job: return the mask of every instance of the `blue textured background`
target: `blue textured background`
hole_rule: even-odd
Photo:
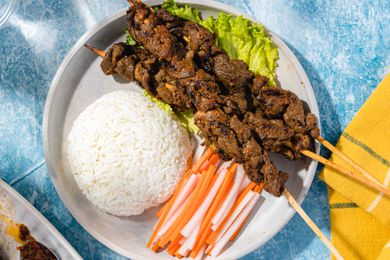
[[[44,104],[49,85],[56,70],[66,53],[81,35],[98,21],[116,11],[127,6],[125,0],[111,0],[106,3],[96,0],[64,0],[58,1],[32,0],[19,2],[15,13],[4,27],[0,28],[0,177],[8,182],[34,205],[39,211],[43,213],[84,257],[90,259],[121,259],[121,257],[108,249],[95,240],[82,229],[69,213],[59,198],[49,178],[44,161],[41,139],[41,123]],[[323,135],[334,143],[347,124],[389,69],[390,61],[390,1],[333,1],[243,0],[221,0],[255,17],[271,30],[280,35],[299,59],[307,73],[314,88],[319,105],[322,121]],[[264,246],[243,259],[329,259],[329,253],[319,240],[298,216],[294,217],[284,229]],[[325,233],[329,235],[329,212],[325,185],[316,179],[304,203],[303,207]]]

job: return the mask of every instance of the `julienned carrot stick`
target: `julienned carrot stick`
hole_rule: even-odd
[[[162,236],[163,236],[176,220],[184,210],[185,206],[189,200],[189,198],[187,198],[181,206],[173,213],[171,217],[167,217],[166,220],[157,233],[157,234],[156,238],[158,239]]]
[[[165,209],[173,202],[175,198],[175,194],[179,193],[181,189],[185,182],[192,173],[190,168],[183,174],[182,178],[179,183],[178,187],[177,187],[175,192],[171,197],[160,210],[156,212],[157,217],[160,217]]]
[[[250,201],[254,196],[256,193],[252,191],[250,191],[245,197],[238,205],[234,211],[232,211],[232,213],[230,217],[228,217],[226,222],[222,229],[219,233],[217,240],[223,236],[228,228],[229,228],[234,221],[243,210],[245,207]]]
[[[170,255],[175,256],[176,251],[180,248],[180,244],[176,244],[170,247],[170,248],[168,247],[167,251]]]
[[[214,150],[213,149],[209,147],[204,153],[198,161],[193,165],[192,170],[194,173],[198,172],[200,168],[206,160],[210,158],[214,152]]]
[[[261,193],[259,192],[261,192],[264,186],[264,183],[261,183],[257,185],[253,190],[255,192]]]
[[[188,203],[189,205],[188,209],[183,211],[185,213],[174,231],[171,239],[173,239],[180,234],[180,232],[184,226],[192,216],[202,202],[206,192],[213,178],[213,176],[216,170],[215,166],[210,165],[209,169],[206,173],[205,175],[205,179],[201,186],[198,194],[194,199],[192,203]]]
[[[165,247],[165,246],[169,241],[170,240],[172,235],[175,230],[175,226],[177,226],[180,222],[182,218],[182,217],[185,213],[185,211],[193,201],[199,192],[200,190],[201,185],[203,184],[205,179],[205,175],[203,174],[202,174],[196,187],[195,188],[195,189],[189,198],[187,203],[186,204],[183,209],[183,211],[179,216],[172,224],[165,234],[161,237],[159,244],[160,244],[160,247]]]
[[[214,173],[216,169],[214,166],[211,166],[207,172],[203,172],[201,177],[194,191],[191,195],[191,197],[183,211],[178,218],[172,225],[166,233],[162,236],[160,246],[163,247],[170,241],[174,240],[179,234],[181,230],[188,220],[192,215],[202,200],[204,196],[205,192],[209,185],[212,179]]]
[[[190,255],[193,258],[197,257],[201,250],[204,245],[207,238],[211,233],[212,232],[211,225],[211,221],[202,233],[202,229],[200,233],[199,232],[200,237],[195,244],[195,245]]]
[[[254,206],[260,196],[260,194],[256,193],[249,203],[248,203],[244,209],[233,223],[222,237],[215,243],[213,248],[210,253],[211,256],[217,256],[229,240],[234,234],[242,224],[247,217],[250,213]]]
[[[233,241],[237,236],[243,227],[247,220],[249,216],[249,214],[245,219],[244,221],[234,234],[230,239],[230,241]],[[257,185],[256,189],[252,190],[255,192],[261,193],[262,189],[263,191],[264,183],[259,183],[261,184]]]
[[[180,192],[177,196],[171,207],[171,209],[167,216],[168,220],[181,205],[191,193],[199,180],[199,174],[194,174],[190,176],[188,180],[185,184]]]
[[[224,178],[225,173],[216,174],[213,178],[212,184],[210,186],[206,196],[204,200],[199,207],[196,212],[185,226],[181,232],[183,236],[187,237],[192,233],[194,229],[198,224],[199,223],[200,224],[206,212],[212,203],[222,183]]]
[[[239,187],[240,187],[243,179],[244,179],[245,173],[243,172],[237,172],[236,177],[234,181],[234,184],[228,195],[225,199],[221,207],[213,218],[211,222],[215,225],[212,227],[214,231],[215,230],[217,229],[223,220],[228,214],[230,210],[233,206],[234,205],[234,201],[237,199]]]
[[[177,252],[181,255],[186,256],[187,256],[188,252],[192,250],[194,246],[195,242],[200,230],[200,224],[199,222],[184,244],[179,248]]]
[[[249,215],[248,215],[243,222],[242,222],[240,226],[229,240],[229,241],[233,241],[237,236],[242,229],[246,222],[249,217]]]
[[[219,160],[219,156],[217,154],[213,154],[209,160],[209,164],[211,164],[215,166],[217,165],[215,164],[217,164]]]
[[[158,242],[154,244],[151,248],[153,251],[157,253],[160,248]]]
[[[246,196],[256,185],[255,183],[251,182],[245,189],[238,197],[233,207],[230,212],[221,224],[218,229],[211,234],[207,240],[207,243],[210,244],[214,243],[220,234],[222,229],[228,220],[233,214],[233,213],[244,199]]]
[[[212,230],[211,229],[211,220],[215,214],[215,213],[219,208],[223,200],[230,189],[232,185],[233,177],[237,169],[238,164],[234,163],[230,169],[228,169],[221,186],[205,217],[202,223],[200,234],[198,237],[193,250],[191,253],[191,257],[196,257],[201,249],[206,240],[210,234]]]
[[[176,191],[172,197],[167,203],[166,209],[162,212],[161,216],[158,221],[156,227],[155,227],[151,236],[147,244],[147,247],[150,247],[152,244],[155,238],[158,231],[164,223],[167,216],[173,204],[173,203],[180,192],[181,188],[184,184],[186,182],[187,176],[184,176],[180,182]],[[189,174],[189,171],[187,171],[187,173],[185,175]]]

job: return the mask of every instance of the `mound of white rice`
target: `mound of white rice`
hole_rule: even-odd
[[[79,187],[89,200],[102,210],[114,215],[120,216],[139,215],[146,209],[158,205],[168,199],[176,187],[185,169],[188,158],[191,152],[191,142],[185,129],[170,115],[161,109],[141,92],[135,91],[118,90],[105,95],[86,108],[75,121],[68,137],[67,154],[71,170]]]

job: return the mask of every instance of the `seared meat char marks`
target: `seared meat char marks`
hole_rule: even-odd
[[[291,92],[275,88],[268,87],[268,79],[260,76],[254,77],[244,62],[229,59],[225,52],[218,48],[215,43],[215,35],[198,24],[183,20],[171,15],[165,10],[153,11],[141,2],[134,2],[128,12],[128,30],[135,40],[146,49],[140,54],[147,53],[148,59],[141,59],[135,52],[136,47],[125,46],[122,57],[115,55],[114,46],[102,63],[102,68],[107,74],[119,73],[129,79],[135,78],[151,94],[171,105],[177,110],[193,109],[196,122],[204,136],[207,144],[213,145],[223,160],[234,159],[242,164],[250,179],[258,183],[265,180],[265,189],[278,197],[283,190],[287,174],[277,171],[268,158],[267,151],[279,152],[291,160],[300,157],[300,150],[313,148],[313,139],[318,133],[315,115],[305,113],[301,101]],[[153,61],[145,64],[146,60]]]

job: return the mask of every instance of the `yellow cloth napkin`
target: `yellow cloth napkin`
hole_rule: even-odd
[[[390,199],[334,171],[325,166],[320,176],[328,185],[332,189],[329,194],[331,226],[331,239],[334,244],[347,259],[390,259]],[[378,86],[345,130],[338,142],[336,147],[360,165],[373,176],[388,187],[390,180],[390,74]],[[332,155],[330,160],[350,169],[352,169],[336,156]]]

